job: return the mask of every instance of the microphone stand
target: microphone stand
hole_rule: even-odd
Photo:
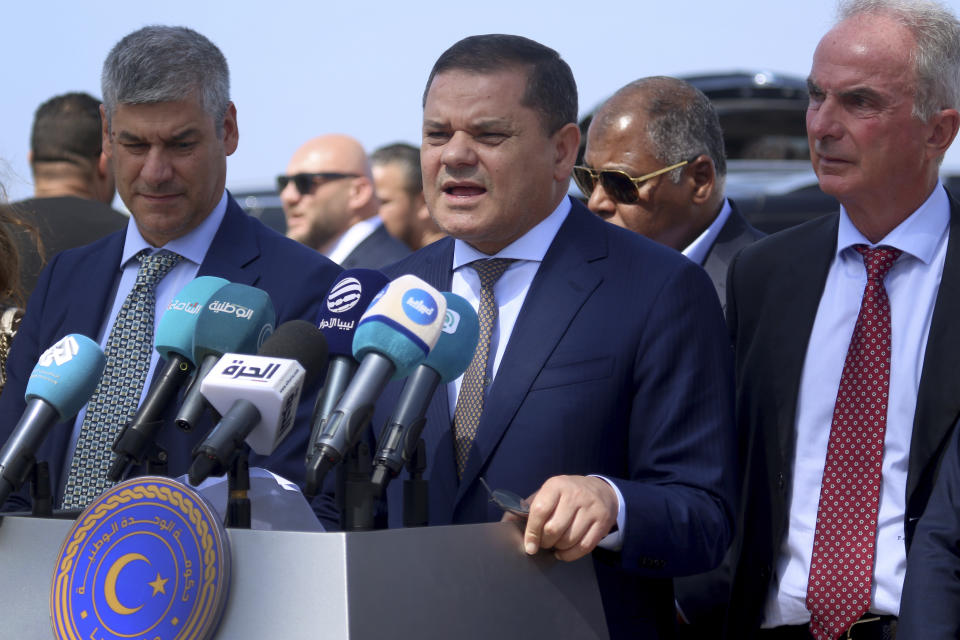
[[[251,529],[251,505],[248,493],[250,486],[249,463],[249,453],[245,446],[233,457],[228,474],[228,500],[225,519],[225,527],[244,529]]]
[[[355,448],[350,451],[343,462],[345,469],[344,498],[344,506],[341,512],[341,524],[344,531],[369,531],[374,529],[374,518],[376,503],[376,499],[379,494],[375,485],[371,482],[372,466],[373,461],[370,446],[366,441],[362,440]]]
[[[422,477],[427,465],[427,459],[424,439],[420,437],[416,449],[406,466],[410,478],[404,480],[403,493],[403,527],[414,527],[427,526],[429,518],[428,482]]]
[[[29,478],[31,485],[31,494],[32,506],[31,515],[34,517],[48,518],[53,516],[53,504],[48,461],[35,462],[30,471]]]

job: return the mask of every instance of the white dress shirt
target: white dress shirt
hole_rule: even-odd
[[[779,554],[765,610],[763,627],[808,623],[810,616],[805,603],[822,479],[832,418],[844,362],[857,318],[866,281],[866,272],[862,257],[851,245],[892,246],[903,252],[884,280],[891,307],[891,358],[888,413],[884,446],[874,572],[870,612],[897,615],[906,563],[904,535],[905,494],[912,429],[926,345],[947,249],[950,208],[946,192],[939,183],[925,203],[877,244],[870,243],[851,222],[843,208],[840,214],[837,248],[829,270],[808,345],[801,378],[795,423],[796,439],[788,533]]]
[[[455,240],[451,291],[465,298],[474,309],[478,308],[481,288],[478,274],[467,265],[477,260],[503,258],[515,260],[494,285],[494,295],[498,308],[498,318],[491,335],[490,350],[492,363],[489,374],[490,380],[494,380],[511,334],[527,294],[546,253],[570,211],[572,205],[566,196],[559,205],[550,215],[529,231],[509,245],[493,255],[484,254],[461,240]],[[625,523],[625,508],[623,498],[617,486],[602,476],[596,476],[605,480],[617,495],[618,503],[617,530],[602,540],[599,546],[612,550],[619,550],[622,546]],[[450,416],[452,421],[463,376],[447,384]]]
[[[340,237],[334,244],[325,254],[331,261],[341,264],[353,251],[362,242],[381,226],[382,221],[378,215],[361,221],[353,225],[345,232]]]
[[[152,249],[151,254],[164,250],[179,254],[184,258],[157,284],[155,305],[154,332],[155,336],[158,321],[177,292],[195,278],[226,212],[228,197],[226,190],[214,209],[198,227],[181,237],[171,241],[161,248],[154,247],[143,238],[132,217],[127,227],[123,250],[118,270],[120,274],[118,286],[108,315],[101,326],[98,338],[100,346],[104,350],[116,317],[135,283],[140,263],[135,257],[142,249]],[[75,422],[68,451],[70,455],[65,456],[64,478],[68,477],[73,454],[87,408],[85,404]],[[151,385],[153,374],[159,360],[159,353],[151,348],[151,359],[140,400],[142,402]]]
[[[703,265],[709,252],[721,230],[731,215],[732,209],[728,200],[724,198],[724,202],[720,212],[711,224],[689,245],[681,253],[696,264]]]

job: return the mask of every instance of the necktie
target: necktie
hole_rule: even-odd
[[[867,272],[867,280],[858,317],[845,361],[833,416],[821,489],[806,602],[811,614],[810,632],[818,640],[834,640],[869,609],[871,593],[890,371],[890,305],[882,280],[902,252],[885,246],[872,249],[857,244],[855,248],[863,257]]]
[[[155,292],[157,284],[180,260],[182,256],[166,251],[148,255],[145,249],[136,255],[140,263],[134,286],[119,310],[105,347],[106,363],[103,376],[90,400],[71,463],[64,494],[63,508],[84,508],[110,485],[106,474],[112,460],[112,444],[120,428],[132,418],[139,403],[151,357],[155,311]]]
[[[475,261],[469,265],[479,276],[481,287],[478,309],[479,329],[479,338],[476,352],[464,375],[457,400],[454,416],[455,457],[457,465],[458,477],[463,473],[476,435],[483,409],[487,379],[489,352],[492,331],[498,316],[498,309],[494,296],[493,287],[513,260],[507,259],[489,259]]]

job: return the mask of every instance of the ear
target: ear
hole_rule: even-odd
[[[425,197],[422,191],[415,196],[414,200],[416,208],[416,212],[415,217],[419,220],[426,221],[431,219],[430,213],[426,204]]]
[[[109,160],[105,152],[102,151],[98,158],[96,165],[96,169],[98,174],[101,179],[104,179],[108,176],[110,171]]]
[[[552,135],[555,152],[555,168],[554,179],[558,182],[564,182],[569,179],[578,154],[580,139],[580,131],[576,123],[568,123]]]
[[[109,125],[107,116],[104,105],[102,103],[99,108],[102,127],[102,155],[105,154],[108,158],[113,156],[113,150],[109,132]]]
[[[349,208],[354,211],[365,208],[376,195],[373,183],[367,176],[360,176],[351,180],[349,196]]]
[[[238,136],[237,113],[234,103],[230,102],[224,115],[223,126],[223,143],[226,156],[230,156],[236,151],[238,144]]]
[[[934,115],[929,121],[930,133],[927,140],[927,148],[932,158],[940,159],[944,155],[956,136],[960,125],[960,115],[956,109],[943,109]]]
[[[716,184],[716,171],[712,160],[705,154],[700,154],[690,165],[687,171],[692,188],[692,199],[695,204],[702,204],[710,200],[713,194]]]

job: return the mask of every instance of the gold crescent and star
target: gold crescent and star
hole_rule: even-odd
[[[120,572],[129,564],[136,561],[143,561],[151,564],[146,557],[138,553],[127,553],[120,557],[109,569],[104,582],[104,593],[106,602],[112,611],[120,615],[130,615],[142,609],[143,605],[133,608],[126,607],[119,601],[116,591],[116,585]],[[162,578],[158,572],[154,581],[147,583],[153,590],[152,596],[159,594],[165,595],[165,588],[168,578]]]

